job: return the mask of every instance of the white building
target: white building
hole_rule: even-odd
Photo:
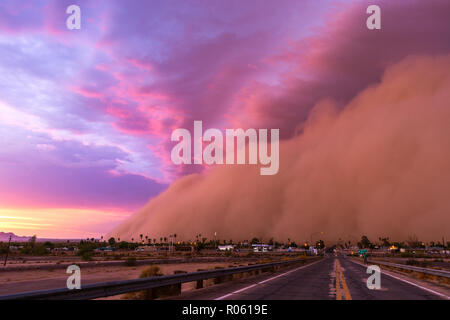
[[[226,251],[228,250],[232,251],[234,248],[234,246],[232,245],[219,245],[218,248],[218,250],[222,251]]]

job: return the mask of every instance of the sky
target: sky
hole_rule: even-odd
[[[361,90],[380,80],[386,67],[412,54],[448,54],[449,27],[444,16],[445,1],[398,1],[394,4],[381,1],[320,0],[242,1],[137,1],[101,0],[97,1],[51,0],[4,0],[0,5],[0,231],[44,237],[81,238],[102,236],[122,223],[149,201],[164,192],[175,181],[187,175],[206,171],[203,166],[174,166],[170,160],[171,134],[175,128],[192,128],[194,120],[202,120],[204,127],[221,129],[230,127],[279,128],[282,139],[287,139],[300,130],[318,100],[331,96],[342,107]],[[387,33],[369,33],[365,26],[367,5],[377,3],[393,14],[383,20]],[[66,8],[73,3],[81,7],[82,21],[81,30],[68,30]],[[425,28],[419,24],[421,17],[428,19]]]
[[[276,54],[290,43],[310,34],[313,28],[321,25],[328,11],[327,2],[268,1],[262,6],[256,1],[118,1],[27,1],[2,1],[0,5],[0,159],[0,229],[25,234],[35,233],[39,236],[72,237],[97,236],[105,232],[162,191],[175,179],[184,173],[172,165],[168,156],[171,132],[176,128],[189,126],[201,115],[205,124],[221,128],[227,121],[226,112],[231,109],[235,96],[251,82],[277,83],[279,69],[271,66],[265,59]],[[80,5],[82,17],[81,30],[67,30],[66,25],[66,8],[72,4]]]

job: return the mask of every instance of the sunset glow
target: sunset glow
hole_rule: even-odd
[[[383,14],[380,28],[369,28],[367,9],[374,1],[340,0],[317,0],[246,1],[143,1],[81,0],[76,2],[83,12],[80,28],[67,27],[69,0],[4,1],[0,6],[0,231],[41,237],[84,238],[116,233],[132,237],[141,232],[182,234],[183,230],[170,230],[179,223],[181,227],[200,216],[204,231],[211,233],[220,227],[236,233],[234,216],[240,217],[250,212],[258,217],[267,209],[268,225],[251,231],[269,235],[274,227],[285,237],[288,229],[294,234],[302,227],[282,221],[300,221],[306,217],[323,217],[310,223],[335,229],[336,236],[354,229],[378,234],[370,215],[384,214],[386,226],[395,217],[403,217],[412,228],[404,232],[432,234],[428,221],[439,221],[449,206],[439,193],[446,189],[448,176],[445,165],[448,142],[445,126],[447,111],[441,105],[447,82],[446,74],[438,73],[449,64],[446,58],[450,52],[448,1],[436,0],[429,6],[426,1],[379,1]],[[279,133],[280,153],[270,177],[259,181],[246,166],[231,172],[234,167],[226,164],[221,168],[184,161],[181,166],[171,162],[172,132],[180,127],[192,132],[196,121],[222,132],[228,128],[263,129]],[[280,193],[270,205],[259,207],[271,188]],[[337,222],[349,213],[353,218],[339,230]],[[326,193],[326,185],[349,194]],[[138,220],[126,220],[137,212],[141,212]],[[219,220],[210,219],[210,212],[215,212]],[[185,236],[200,232],[190,229]],[[240,196],[250,202],[239,203]]]
[[[95,210],[81,209],[59,208],[41,208],[37,209],[29,208],[22,209],[12,208],[0,208],[0,225],[3,230],[7,230],[16,234],[21,234],[30,235],[37,234],[42,238],[67,238],[76,239],[88,237],[100,238],[112,225],[120,223],[127,218],[128,213],[116,209],[110,210]]]

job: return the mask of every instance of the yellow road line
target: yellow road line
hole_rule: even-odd
[[[341,277],[342,285],[344,289],[345,295],[346,300],[352,300],[352,298],[347,285],[346,282],[345,278],[342,271],[341,266],[338,260],[337,261],[337,267]]]
[[[336,300],[340,300],[342,299],[341,292],[339,276],[338,267],[337,262],[338,264],[338,260],[334,260],[336,261],[335,266],[336,284]]]

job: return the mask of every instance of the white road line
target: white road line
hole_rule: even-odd
[[[385,270],[383,270],[382,273],[383,274],[387,275],[393,278],[404,282],[417,287],[424,290],[434,294],[445,298],[446,299],[450,299],[450,296],[448,296],[444,294],[428,288],[422,286],[404,279],[397,277],[393,275],[389,272]],[[368,267],[366,265],[362,264],[351,259],[348,259],[351,261],[356,264],[360,265],[364,267]]]
[[[222,300],[226,298],[235,294],[240,293],[258,285],[263,284],[270,281],[286,275],[291,273],[308,267],[318,263],[324,260],[325,259],[321,259],[321,260],[302,266],[292,270],[286,272],[268,279],[255,283],[251,285],[232,292],[223,296],[219,297],[213,300]]]

